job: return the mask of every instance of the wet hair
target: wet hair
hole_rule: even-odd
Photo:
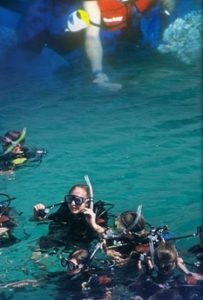
[[[137,213],[132,211],[125,211],[127,212],[123,212],[120,216],[120,221],[122,226],[126,229],[127,229],[132,226],[135,221],[137,217]],[[143,230],[145,227],[145,221],[143,217],[144,216],[140,216],[136,223],[131,230],[138,232]]]
[[[10,140],[14,142],[20,137],[21,133],[20,131],[12,130],[11,130],[7,132],[1,139],[2,146],[5,151],[6,149],[11,143],[8,141]],[[25,142],[25,139],[24,139],[19,143],[22,144]]]
[[[165,264],[173,262],[174,263],[176,263],[178,258],[178,254],[176,249],[174,245],[168,242],[164,242],[166,243],[160,243],[155,250],[154,255],[154,262],[156,266],[158,266],[163,263]]]
[[[75,184],[75,185],[71,187],[68,193],[70,195],[74,190],[74,189],[78,187],[84,189],[85,190],[87,194],[87,198],[90,198],[90,191],[89,186],[82,184]]]
[[[84,265],[88,263],[90,256],[90,254],[88,250],[86,249],[80,249],[76,250],[69,255],[69,259],[73,259],[72,258],[76,259],[78,263],[80,263],[84,264]]]

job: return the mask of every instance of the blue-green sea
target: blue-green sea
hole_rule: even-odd
[[[40,61],[21,63],[13,69],[11,63],[7,68],[2,68],[0,75],[0,136],[10,129],[27,128],[26,146],[35,147],[44,147],[48,152],[42,163],[35,167],[24,167],[18,170],[14,176],[0,176],[0,191],[16,197],[12,204],[21,214],[18,218],[19,225],[14,232],[21,241],[10,247],[0,249],[0,263],[1,267],[0,282],[4,283],[25,279],[34,279],[42,273],[30,259],[32,254],[31,245],[35,245],[37,238],[47,233],[47,225],[39,226],[29,220],[32,214],[33,205],[39,202],[49,205],[61,201],[71,186],[76,183],[84,182],[84,175],[88,174],[92,183],[96,200],[103,200],[114,204],[113,213],[117,214],[125,210],[136,210],[139,204],[143,205],[143,214],[148,221],[155,226],[167,224],[170,230],[178,236],[193,233],[202,220],[202,76],[200,64],[189,66],[168,55],[139,51],[135,54],[129,51],[128,55],[122,52],[115,58],[105,63],[110,66],[109,72],[113,79],[123,84],[123,89],[117,93],[100,89],[93,85],[86,71],[87,66],[76,60],[69,66],[51,73],[52,61]],[[54,299],[55,287],[49,286],[20,289],[4,289],[0,291],[2,299],[41,299],[45,300]],[[48,271],[62,270],[59,260],[55,255],[44,261]],[[196,237],[177,241],[177,245],[182,251],[197,243]]]

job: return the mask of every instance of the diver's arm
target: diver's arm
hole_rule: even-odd
[[[63,201],[58,210],[50,214],[46,212],[46,207],[44,204],[40,203],[36,204],[33,208],[33,215],[31,219],[33,221],[38,221],[49,220],[59,222],[67,222],[67,220],[68,212],[69,212],[67,204],[64,202]]]
[[[182,271],[187,275],[191,275],[192,276],[197,280],[203,281],[203,275],[193,272],[189,271],[184,262],[182,258],[180,257],[178,257],[177,261],[177,265],[180,269]]]
[[[85,35],[85,49],[88,59],[90,63],[91,69],[94,77],[93,82],[99,86],[108,88],[114,90],[119,90],[121,87],[121,85],[116,83],[112,83],[110,82],[108,77],[103,71],[103,49],[101,40],[100,35],[101,15],[99,6],[98,5],[97,1],[84,1],[83,4],[84,9],[88,14],[91,22],[98,25],[98,26],[93,25],[91,24],[86,28]]]

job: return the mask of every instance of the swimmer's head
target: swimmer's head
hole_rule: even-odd
[[[1,142],[3,150],[3,151],[7,150],[10,145],[12,149],[12,145],[18,143],[22,145],[25,143],[25,131],[23,130],[22,132],[14,130],[10,130],[2,137],[1,138]]]
[[[115,222],[115,226],[118,231],[128,231],[139,232],[143,230],[145,226],[145,221],[142,215],[138,215],[138,213],[131,211],[125,211],[127,212],[123,212],[121,215],[116,218]]]
[[[67,273],[71,275],[75,275],[87,269],[87,264],[90,258],[90,255],[88,250],[86,249],[78,249],[69,255],[68,259],[66,258],[62,258],[61,261],[61,265],[66,269]]]
[[[168,242],[164,242],[166,243],[160,243],[155,250],[154,255],[154,263],[159,274],[164,275],[166,276],[172,274],[175,268],[176,268],[178,256],[177,251],[174,245]]]

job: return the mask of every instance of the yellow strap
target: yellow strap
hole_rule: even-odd
[[[20,165],[23,164],[26,160],[27,162],[27,158],[23,157],[21,158],[17,158],[11,161],[12,163],[12,164],[16,165]]]

